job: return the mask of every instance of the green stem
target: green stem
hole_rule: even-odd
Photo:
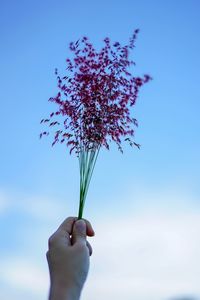
[[[78,219],[80,219],[82,218],[85,201],[89,186],[93,172],[96,162],[99,153],[100,147],[100,145],[96,151],[81,151],[79,160],[80,172],[80,198],[78,215]]]

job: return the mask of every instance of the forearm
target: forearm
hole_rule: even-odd
[[[55,285],[51,285],[50,290],[49,296],[49,300],[79,300],[80,298],[80,291],[78,289],[74,288],[68,288],[60,286],[61,285],[53,284]]]

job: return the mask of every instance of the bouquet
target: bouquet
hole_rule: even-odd
[[[135,105],[140,88],[152,78],[146,74],[142,77],[136,77],[131,74],[129,68],[136,63],[129,59],[129,52],[134,49],[137,36],[139,31],[137,28],[133,33],[128,45],[123,46],[118,42],[111,43],[107,36],[104,40],[104,46],[98,53],[86,37],[70,43],[69,48],[75,58],[66,58],[66,68],[67,74],[63,77],[59,76],[57,68],[55,71],[57,78],[59,91],[55,97],[51,97],[49,100],[57,105],[57,110],[51,113],[48,119],[41,119],[41,123],[46,123],[50,128],[54,129],[54,138],[52,146],[58,143],[64,143],[69,149],[70,155],[73,151],[79,159],[80,175],[80,198],[78,215],[78,219],[82,218],[85,201],[91,179],[101,146],[109,149],[110,142],[113,141],[117,144],[119,150],[123,153],[121,144],[123,140],[132,146],[141,147],[134,140],[134,126],[138,126],[137,120],[131,116],[131,107]],[[40,136],[48,135],[50,131],[43,131]]]

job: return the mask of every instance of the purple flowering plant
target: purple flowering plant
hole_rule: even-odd
[[[134,126],[138,126],[137,120],[131,116],[131,107],[135,105],[140,88],[152,78],[146,74],[142,77],[136,77],[131,74],[129,70],[130,66],[136,63],[129,59],[129,52],[134,49],[137,36],[139,29],[135,29],[128,45],[123,46],[118,42],[111,43],[108,37],[104,39],[105,46],[98,52],[97,52],[86,36],[75,42],[70,43],[69,48],[75,58],[72,59],[66,58],[66,67],[67,75],[61,78],[58,74],[57,68],[55,71],[57,78],[59,91],[55,97],[51,97],[49,100],[57,105],[57,110],[51,113],[48,119],[41,119],[41,123],[46,123],[49,127],[54,128],[54,138],[52,146],[58,143],[64,143],[69,149],[70,153],[75,152],[79,160],[80,174],[80,197],[78,219],[82,218],[85,201],[89,185],[98,155],[101,147],[104,147],[109,150],[109,142],[114,141],[117,145],[119,150],[123,153],[121,144],[123,140],[127,142],[132,146],[141,147],[134,140]],[[43,131],[40,136],[48,135],[49,131]]]

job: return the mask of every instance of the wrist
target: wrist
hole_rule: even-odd
[[[49,300],[79,300],[80,298],[81,290],[76,287],[68,286],[64,285],[61,283],[55,282],[57,283],[51,283],[50,289]]]

